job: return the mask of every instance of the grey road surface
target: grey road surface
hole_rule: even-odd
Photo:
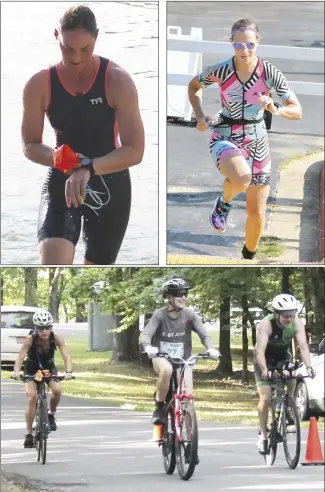
[[[168,253],[176,254],[211,255],[226,257],[239,258],[244,236],[244,228],[246,219],[245,206],[245,194],[239,194],[234,200],[234,207],[229,217],[229,225],[225,234],[217,234],[211,229],[208,219],[217,193],[222,190],[223,178],[217,170],[209,153],[209,132],[203,134],[192,128],[173,125],[168,125],[167,141],[168,223],[167,246]],[[251,17],[258,23],[263,44],[315,48],[324,49],[324,2],[239,2],[167,2],[167,25],[180,26],[184,34],[189,34],[191,27],[202,27],[204,40],[228,41],[231,25],[241,17]],[[300,95],[299,99],[303,108],[303,118],[299,121],[290,121],[274,117],[269,135],[272,163],[272,179],[269,203],[274,203],[274,197],[279,184],[278,179],[279,166],[290,157],[304,154],[309,151],[319,151],[324,145],[324,97],[306,96]],[[324,82],[324,69],[322,63],[272,59],[268,60],[282,70],[288,80]],[[203,108],[206,115],[213,116],[220,107],[219,95],[212,90],[204,90],[203,95]],[[219,55],[203,54],[203,65],[216,62]],[[304,191],[308,194],[318,190],[319,184],[314,182]]]
[[[257,491],[264,492],[293,490],[302,492],[323,490],[323,467],[299,467],[293,471],[288,468],[281,448],[276,464],[271,468],[267,468],[256,450],[256,428],[238,425],[218,424],[211,422],[199,422],[200,442],[199,454],[201,462],[191,480],[187,483],[180,480],[175,470],[174,476],[167,476],[163,470],[161,452],[151,440],[152,434],[149,414],[137,413],[127,409],[110,407],[99,401],[90,401],[64,396],[57,416],[58,430],[50,434],[48,445],[48,460],[45,466],[36,462],[35,450],[23,448],[25,398],[22,385],[17,382],[2,381],[1,439],[2,472],[26,476],[32,484],[37,479],[68,492],[90,492],[125,491],[142,492],[152,490],[159,492],[175,492],[180,490]],[[303,432],[302,454],[305,450],[306,432]]]

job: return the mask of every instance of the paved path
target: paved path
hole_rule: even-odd
[[[167,248],[168,254],[179,255],[204,255],[240,259],[243,242],[246,217],[245,210],[245,194],[238,195],[234,201],[234,208],[229,217],[229,226],[225,234],[214,233],[209,224],[208,218],[217,193],[222,189],[223,178],[215,169],[208,150],[209,133],[202,134],[192,128],[169,125],[167,134],[168,142],[167,158],[168,166],[168,225]],[[236,19],[245,16],[257,19],[264,44],[324,48],[323,33],[324,10],[322,2],[300,2],[295,5],[294,12],[290,3],[273,3],[258,2],[250,3],[232,2],[229,9],[229,2],[194,2],[186,3],[169,2],[167,25],[182,26],[183,32],[188,33],[191,27],[202,27],[204,40],[226,41],[231,26]],[[323,115],[324,99],[311,96],[299,96],[303,109],[303,119],[299,121],[289,121],[282,118],[274,118],[269,136],[273,166],[272,171],[271,194],[269,204],[273,203],[279,186],[278,175],[281,164],[291,158],[322,150],[324,143],[324,128]],[[314,82],[323,82],[324,69],[321,63],[311,62],[293,62],[285,60],[269,59],[282,70],[289,80],[302,80]],[[205,90],[203,94],[203,106],[207,115],[214,116],[221,103],[212,90]],[[319,186],[319,182],[308,183],[308,193],[315,194]],[[216,61],[215,55],[203,55],[203,65]],[[302,175],[300,186],[303,190],[304,184]],[[287,200],[291,199],[290,190],[288,190]],[[296,217],[298,227],[300,216]],[[314,224],[310,223],[310,227],[314,228]]]
[[[200,442],[200,456],[201,462],[191,480],[186,483],[180,480],[176,471],[173,476],[167,476],[163,470],[161,454],[155,443],[151,442],[151,427],[149,415],[124,409],[111,407],[100,402],[64,397],[58,413],[58,430],[50,435],[48,446],[48,460],[45,466],[37,463],[35,451],[22,448],[22,440],[24,432],[24,412],[25,400],[22,383],[7,381],[2,381],[1,434],[2,471],[6,473],[19,474],[26,477],[36,488],[37,479],[49,486],[55,486],[64,491],[73,492],[130,492],[142,492],[152,490],[159,492],[186,490],[253,491],[267,492],[292,490],[304,492],[323,490],[323,467],[298,467],[294,472],[287,467],[281,448],[276,464],[270,469],[265,466],[262,458],[257,454],[255,428],[237,425],[217,424],[210,422],[199,422]],[[304,459],[306,432],[303,432],[302,459]]]

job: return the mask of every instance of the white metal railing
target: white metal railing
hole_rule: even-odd
[[[167,31],[167,50],[168,48],[167,65],[168,104],[167,113],[168,116],[176,116],[184,118],[187,122],[191,120],[192,111],[188,100],[187,89],[189,81],[198,73],[202,70],[202,57],[203,53],[214,53],[219,56],[231,56],[233,52],[232,45],[228,42],[219,42],[202,40],[202,29],[198,28],[192,28],[190,35],[182,35],[180,26],[168,26]],[[268,45],[261,45],[258,49],[258,53],[262,58],[271,59],[282,59],[299,61],[318,62],[324,64],[324,49]],[[305,95],[324,96],[324,83],[301,81],[288,81],[289,85],[296,94]],[[207,88],[213,89],[217,92],[219,88],[218,84],[213,84]]]

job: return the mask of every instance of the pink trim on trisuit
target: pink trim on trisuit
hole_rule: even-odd
[[[57,74],[60,81],[60,82],[65,90],[70,94],[74,96],[78,95],[77,94],[69,89],[69,88],[64,82],[59,68],[59,64],[57,64],[56,67]],[[82,95],[85,95],[92,87],[95,81],[99,71],[100,65],[100,60],[98,56],[98,60],[96,70],[93,78],[89,86],[86,90],[82,92]]]

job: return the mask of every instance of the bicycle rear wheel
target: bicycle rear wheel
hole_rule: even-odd
[[[175,442],[176,459],[177,469],[180,477],[184,480],[189,480],[193,474],[197,463],[198,443],[198,431],[196,413],[193,404],[188,402],[183,402],[181,408],[182,408],[181,417],[181,427],[180,434],[181,438],[180,440],[176,439]]]
[[[284,409],[282,419],[282,425],[283,443],[285,456],[289,467],[292,469],[296,468],[298,464],[300,455],[301,441],[300,423],[299,414],[294,399],[288,395],[284,403]],[[289,409],[290,415],[293,421],[293,425],[289,425],[287,419],[287,409]]]
[[[173,408],[169,406],[166,413],[166,422],[163,429],[162,452],[165,472],[168,474],[173,474],[176,465],[175,448],[175,430]]]

